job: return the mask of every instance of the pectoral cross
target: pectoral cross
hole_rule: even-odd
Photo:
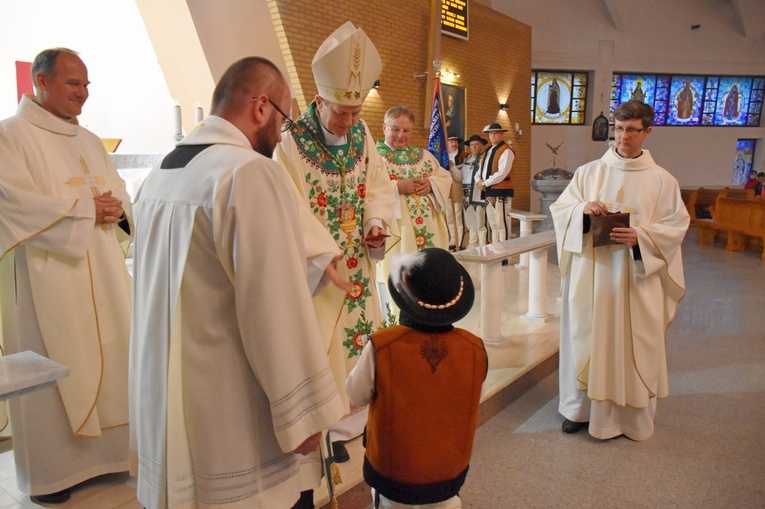
[[[95,199],[102,194],[98,186],[106,183],[104,178],[101,176],[93,176],[90,172],[86,162],[82,156],[80,156],[80,163],[84,172],[84,176],[72,177],[65,182],[68,185],[73,186],[88,185]],[[106,224],[101,224],[103,231],[106,231]]]
[[[623,199],[624,199],[624,190],[622,186],[618,191],[616,197],[616,201],[609,208],[609,212],[621,212]]]
[[[91,174],[87,165],[87,164],[82,156],[80,156],[80,163],[84,172],[84,176],[72,177],[67,180],[65,184],[72,186],[89,185],[94,198],[100,196],[101,192],[97,185],[103,185],[106,183],[104,178],[100,176],[95,176]]]

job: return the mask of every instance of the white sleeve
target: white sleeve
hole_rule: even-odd
[[[514,154],[512,150],[508,149],[503,152],[499,160],[497,173],[490,176],[484,181],[484,185],[487,187],[494,185],[504,180],[510,173],[514,159]]]
[[[349,401],[356,406],[365,406],[371,402],[375,393],[375,375],[376,359],[374,347],[371,341],[368,341],[368,336],[364,336],[361,340],[366,342],[359,359],[346,380],[346,391]]]

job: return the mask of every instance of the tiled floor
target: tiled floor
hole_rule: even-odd
[[[548,305],[551,316],[547,323],[526,322],[517,318],[527,311],[528,270],[511,265],[503,269],[505,289],[505,311],[503,315],[503,334],[506,339],[500,346],[487,346],[490,370],[484,385],[482,402],[487,400],[538,364],[556,353],[558,346],[558,312],[559,278],[556,266],[550,265],[548,272]],[[142,509],[135,497],[135,481],[126,474],[114,474],[97,478],[77,486],[73,491],[73,496],[67,503],[51,507],[86,509]],[[12,451],[0,453],[0,509],[13,509],[46,507],[35,503],[17,489]],[[342,494],[362,481],[361,468],[363,456],[362,440],[358,439],[348,443],[351,460],[347,463],[340,465],[343,483],[337,487],[337,494]],[[480,302],[478,298],[476,304],[469,315],[456,325],[475,333],[479,334]],[[327,503],[326,488],[316,492],[316,506],[321,507]],[[469,266],[468,270],[476,284],[479,280],[479,266]],[[480,288],[477,284],[476,294],[480,294]]]

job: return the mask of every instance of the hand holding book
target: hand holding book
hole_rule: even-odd
[[[614,228],[629,228],[629,213],[613,212],[609,212],[605,214],[590,215],[591,229],[593,240],[593,247],[615,244],[620,243],[610,237]]]

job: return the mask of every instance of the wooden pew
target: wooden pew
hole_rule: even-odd
[[[746,200],[753,200],[755,196],[754,189],[734,188],[726,187],[720,192],[719,196],[726,198],[730,198]]]
[[[692,191],[689,198],[688,211],[691,218],[691,225],[695,225],[697,220],[704,219],[711,219],[710,207],[714,205],[716,199],[719,195],[721,191],[720,189],[710,189],[701,187],[696,190]]]
[[[714,217],[715,201],[718,197],[732,198],[746,200],[752,200],[754,197],[754,190],[752,189],[725,187],[721,189],[713,189],[701,187],[696,190],[691,191],[689,197],[687,205],[688,212],[691,217],[691,225],[694,226],[699,219],[710,219]]]
[[[765,260],[765,199],[742,199],[728,198],[720,196],[715,202],[714,217],[710,219],[697,219],[696,224],[699,229],[698,244],[715,243],[717,231],[725,231],[727,235],[726,251],[736,251],[746,249],[750,238],[761,238],[764,244],[762,259]]]

